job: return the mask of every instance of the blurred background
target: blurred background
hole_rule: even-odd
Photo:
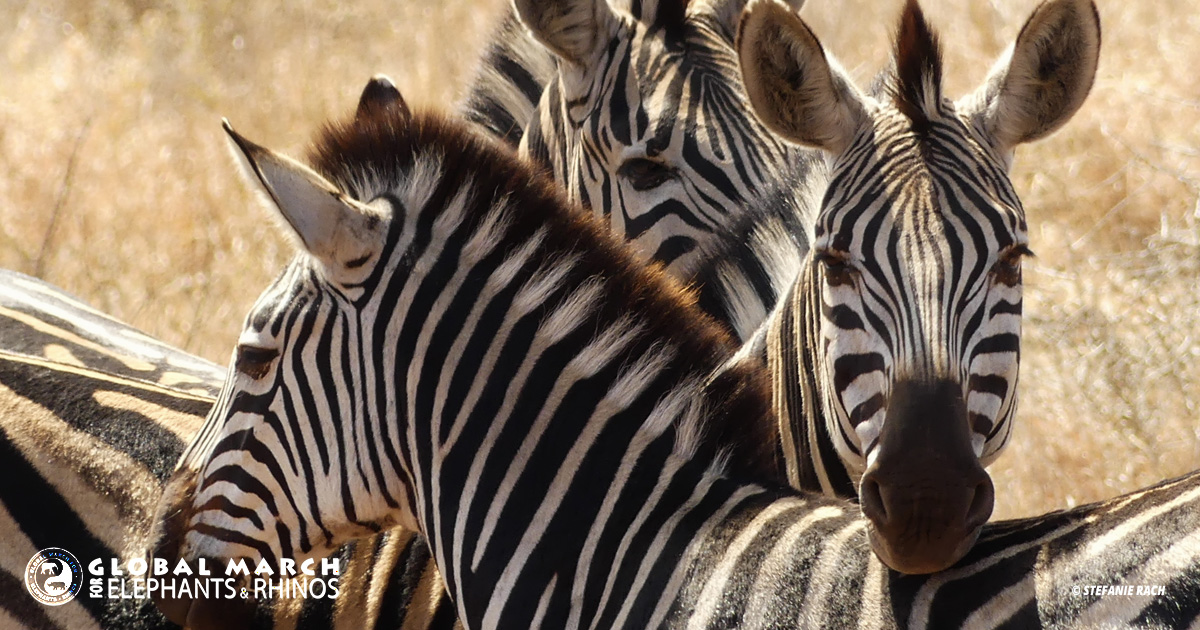
[[[465,91],[477,56],[503,7],[501,0],[338,3],[328,0],[280,3],[95,1],[1,2],[0,25],[0,266],[41,277],[111,314],[200,356],[225,364],[251,303],[291,253],[240,179],[219,126],[222,116],[259,143],[299,156],[322,120],[349,113],[368,77],[381,71],[393,78],[410,103],[450,108]],[[1010,448],[991,469],[997,486],[997,518],[1029,515],[1113,496],[1200,467],[1200,76],[1200,2],[1100,2],[1105,41],[1096,85],[1081,112],[1058,134],[1018,150],[1013,179],[1026,207],[1035,259],[1027,262],[1019,421]],[[1032,11],[1036,0],[958,2],[925,0],[926,14],[943,35],[948,95],[956,97],[974,89]],[[829,51],[865,85],[887,59],[891,29],[902,0],[810,0],[802,13]]]

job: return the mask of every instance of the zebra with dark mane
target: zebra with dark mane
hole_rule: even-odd
[[[1193,627],[1200,617],[1200,478],[1195,475],[1101,505],[988,527],[968,558],[942,575],[906,576],[888,571],[868,549],[865,520],[847,503],[758,483],[753,442],[725,442],[730,423],[770,424],[768,399],[759,374],[717,360],[730,341],[662,273],[647,269],[524,165],[445,118],[411,112],[397,96],[349,122],[327,128],[312,153],[313,170],[229,132],[248,168],[296,239],[298,256],[260,298],[246,321],[222,395],[164,493],[156,558],[265,561],[311,557],[347,539],[398,523],[425,534],[465,627],[1112,627]],[[195,628],[222,627],[237,621],[236,602],[172,599],[159,602],[168,615]],[[1115,578],[1159,586],[1141,599],[1106,600],[1089,587]]]

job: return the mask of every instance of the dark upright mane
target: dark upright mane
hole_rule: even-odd
[[[701,374],[713,374],[738,348],[724,328],[697,308],[695,295],[675,281],[659,266],[647,266],[595,217],[571,204],[557,185],[528,162],[518,159],[508,148],[470,129],[465,123],[442,115],[413,112],[402,106],[367,107],[351,120],[326,126],[308,155],[314,169],[362,202],[400,186],[419,155],[439,155],[442,176],[425,207],[435,209],[445,207],[458,191],[470,185],[479,193],[467,212],[468,223],[478,223],[499,200],[518,200],[506,231],[507,237],[523,243],[539,230],[546,230],[542,255],[546,261],[577,258],[574,275],[606,278],[613,297],[588,313],[588,317],[611,322],[634,311],[646,314],[646,331],[640,342],[646,348],[668,339],[679,352],[677,365]],[[698,447],[701,461],[711,461],[726,453],[730,470],[763,481],[786,482],[776,454],[777,428],[770,407],[769,385],[762,370],[746,363],[722,371],[708,381],[703,394],[708,412]],[[409,212],[422,212],[424,208],[405,208]]]
[[[917,0],[907,0],[897,28],[895,57],[896,73],[893,95],[893,103],[912,123],[915,132],[922,134],[929,129],[929,113],[926,109],[926,103],[941,101],[942,62],[939,38],[928,25]],[[927,89],[935,90],[933,94],[926,94]]]

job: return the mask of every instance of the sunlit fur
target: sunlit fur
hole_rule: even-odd
[[[370,127],[366,142],[400,147],[401,187],[382,197],[390,210],[371,264],[346,267],[336,254],[317,260],[304,253],[263,297],[248,320],[225,397],[207,422],[220,437],[211,453],[192,452],[177,474],[175,487],[199,488],[200,495],[166,493],[159,513],[168,519],[159,549],[217,558],[301,550],[285,540],[297,524],[289,506],[272,515],[263,505],[310,504],[301,516],[333,535],[328,544],[369,523],[412,518],[430,542],[466,627],[930,627],[1194,625],[1200,613],[1196,568],[1200,563],[1200,477],[1193,476],[1111,502],[987,528],[972,554],[950,572],[930,577],[903,577],[886,571],[864,543],[865,522],[850,504],[749,483],[746,456],[735,447],[728,459],[703,439],[730,410],[743,422],[768,412],[761,388],[714,391],[703,366],[678,359],[721,338],[664,287],[568,214],[544,213],[538,186],[492,189],[496,156],[418,117],[416,138],[388,135],[401,121]],[[361,196],[363,187],[398,183],[354,155],[361,143],[327,140],[321,161],[339,186]],[[1074,593],[1073,584],[1104,584],[1114,577],[1165,587],[1157,595],[1115,599]],[[252,473],[266,469],[294,476],[278,494],[259,495],[256,486],[280,480]],[[453,208],[464,190],[493,192],[491,204]],[[590,413],[564,413],[578,397],[589,398]],[[411,140],[430,161],[403,158]],[[359,268],[361,282],[329,281]],[[218,476],[225,493],[205,495]],[[386,345],[373,342],[372,334],[394,335]]]
[[[0,627],[27,630],[146,630],[175,627],[147,599],[93,598],[83,595],[60,607],[41,606],[26,593],[23,584],[25,565],[36,550],[57,545],[72,552],[86,565],[95,560],[146,558],[150,519],[163,484],[189,441],[195,436],[222,385],[226,370],[101,314],[42,281],[0,269],[0,471],[7,482],[0,491],[0,530],[6,538],[0,565]],[[360,627],[376,630],[450,630],[457,618],[423,540],[413,532],[395,529],[342,546],[335,554],[341,559],[343,581],[360,586],[341,589],[337,600],[312,598],[261,600],[254,630]],[[396,602],[405,602],[403,611],[389,609]]]
[[[809,152],[784,143],[750,113],[737,69],[731,36],[735,28],[707,3],[697,2],[683,10],[678,0],[668,0],[613,13],[614,33],[603,38],[602,54],[582,70],[563,62],[555,79],[547,87],[521,143],[522,152],[547,167],[573,198],[589,206],[644,255],[666,265],[669,272],[698,287],[703,308],[729,325],[739,338],[746,338],[762,322],[781,291],[794,275],[800,254],[807,245],[803,208],[788,203],[767,205],[758,202],[784,180],[794,180],[816,166]],[[748,278],[728,278],[739,270],[717,269],[733,247],[770,238],[757,248],[741,251]],[[784,229],[754,231],[758,223],[784,224]]]

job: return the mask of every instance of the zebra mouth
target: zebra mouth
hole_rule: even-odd
[[[959,537],[957,544],[946,544],[950,541],[930,539],[897,542],[884,537],[872,523],[868,528],[868,536],[872,549],[877,557],[889,568],[900,573],[911,575],[920,575],[938,572],[949,568],[966,556],[977,540],[982,529],[981,525]]]
[[[256,609],[253,600],[234,598],[217,600],[181,595],[173,589],[168,596],[161,590],[152,591],[151,597],[158,609],[170,621],[190,630],[231,630],[252,627]],[[192,514],[190,499],[195,487],[195,474],[182,470],[176,472],[168,482],[159,501],[154,519],[158,527],[152,549],[152,556],[156,559],[166,559],[172,567],[182,559],[181,545]],[[198,564],[189,559],[188,565],[194,566]],[[219,566],[211,560],[207,564],[211,566]]]

